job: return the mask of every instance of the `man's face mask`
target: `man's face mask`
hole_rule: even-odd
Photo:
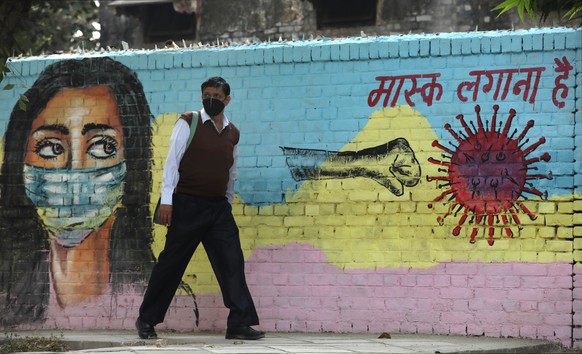
[[[203,106],[206,113],[211,117],[219,115],[224,109],[225,108],[225,104],[221,101],[215,98],[207,98],[203,100]]]
[[[82,169],[70,170],[43,168],[25,164],[23,172],[26,194],[37,207],[37,211],[49,231],[56,239],[58,243],[66,247],[71,247],[79,244],[94,230],[101,226],[113,213],[122,196],[126,168],[125,161],[113,166],[97,169]]]

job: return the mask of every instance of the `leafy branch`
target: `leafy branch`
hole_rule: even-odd
[[[498,17],[510,10],[516,9],[520,19],[523,23],[525,14],[529,15],[532,20],[539,16],[541,22],[545,22],[551,13],[556,13],[564,19],[569,21],[582,16],[582,0],[505,0],[493,8],[492,11],[499,11]]]

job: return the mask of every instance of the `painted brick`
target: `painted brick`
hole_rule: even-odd
[[[451,53],[451,41],[450,39],[442,38],[439,42],[439,55],[450,55]]]
[[[571,241],[553,241],[549,240],[547,244],[548,245],[548,249],[553,252],[572,252],[573,246]]]
[[[580,42],[580,38],[579,33],[566,33],[565,36],[565,46],[567,49],[571,49],[578,48]]]
[[[473,46],[471,38],[464,38],[460,40],[461,44],[461,54],[466,55],[471,54],[473,50]],[[455,53],[450,53],[453,54]]]
[[[416,56],[417,51],[418,51],[416,47],[417,42],[413,41],[401,41],[400,44],[399,53],[399,57],[404,58],[406,58]]]
[[[428,53],[432,56],[438,56],[440,53],[440,39],[436,38],[432,38],[431,40],[430,38],[430,53]]]
[[[408,46],[408,56],[411,57],[416,57],[420,55],[420,41],[418,40],[410,40]]]
[[[547,33],[543,35],[543,49],[546,50],[553,50],[554,48],[554,42],[555,34]]]
[[[573,215],[567,214],[557,214],[553,215],[547,215],[546,218],[546,224],[549,225],[565,226],[572,225],[573,219]]]
[[[400,48],[399,41],[390,41],[389,43],[388,41],[387,52],[387,53],[390,58],[395,58],[399,57]]]
[[[429,55],[430,54],[431,44],[430,40],[429,40],[425,38],[421,38],[418,43],[418,55],[422,57],[425,57]]]
[[[240,228],[241,243],[247,263],[247,279],[261,313],[261,323],[266,330],[337,331],[381,331],[500,336],[544,339],[582,346],[582,332],[570,323],[574,309],[574,324],[581,324],[582,264],[582,204],[574,193],[582,184],[576,147],[580,145],[579,117],[570,113],[582,106],[571,98],[582,96],[581,65],[580,30],[542,29],[530,31],[398,36],[344,40],[300,41],[223,48],[110,54],[136,71],[144,85],[148,101],[156,117],[171,110],[190,109],[200,83],[210,73],[230,78],[234,99],[227,109],[242,133],[233,213]],[[495,245],[488,246],[486,224],[477,226],[470,210],[465,224],[459,221],[465,210],[450,210],[433,200],[449,187],[438,188],[424,176],[435,175],[438,168],[427,161],[440,156],[431,144],[438,139],[453,150],[459,144],[443,126],[450,123],[457,134],[466,134],[454,116],[464,114],[468,122],[474,118],[474,104],[482,105],[484,124],[490,124],[492,103],[502,106],[497,124],[502,127],[510,107],[519,111],[509,132],[519,136],[530,119],[536,122],[521,141],[524,147],[532,146],[543,135],[547,141],[526,158],[549,152],[552,159],[545,165],[533,163],[527,173],[552,173],[552,179],[527,179],[525,186],[549,193],[547,197],[523,196],[524,205],[538,218],[532,221],[518,205],[511,209],[508,226],[516,236],[506,239],[501,220],[493,220]],[[415,152],[423,176],[417,185],[400,185],[394,160],[376,161],[371,155],[356,161],[353,171],[331,159],[314,163],[312,154],[302,168],[318,168],[328,163],[341,178],[294,180],[280,145],[331,152],[354,151],[385,144],[396,137],[404,137]],[[510,90],[506,98],[495,100],[482,92],[486,77],[482,78],[480,95],[477,101],[460,102],[455,91],[472,70],[506,69],[529,66],[546,66],[534,105],[525,102]],[[438,82],[443,85],[443,97],[429,108],[418,94],[413,97],[414,107],[405,105],[403,85],[397,107],[367,106],[368,96],[379,84],[375,76],[440,73]],[[195,291],[199,307],[216,319],[204,322],[202,329],[224,328],[226,316],[213,272],[196,259],[189,265],[187,279],[196,274]],[[104,320],[89,306],[82,311],[49,319],[43,326],[88,328],[113,326],[132,328],[132,320]],[[554,58],[567,57],[576,69],[570,73],[565,107],[560,109],[551,101],[556,77]],[[153,173],[160,177],[164,157],[160,147],[167,148],[172,125],[152,126],[156,138]],[[181,328],[187,321],[192,305],[178,295],[165,328]],[[50,61],[46,59],[18,60],[13,64],[27,74],[23,79],[29,83]],[[10,112],[17,92],[1,92],[0,101]],[[404,191],[399,196],[387,188],[379,173]],[[479,232],[476,244],[468,243],[473,227]],[[153,246],[159,252],[163,239],[156,234]],[[151,194],[159,194],[160,186],[156,182]],[[354,171],[370,173],[354,179]],[[0,127],[5,126],[6,114],[0,118]],[[128,304],[127,312],[135,312],[135,305]],[[476,120],[467,129],[477,131]],[[461,235],[451,235],[457,225]]]
[[[336,61],[340,59],[340,46],[336,44],[330,44],[330,60],[335,61]]]
[[[559,33],[555,33],[553,37],[554,37],[554,49],[558,50],[562,50],[566,48],[566,34]]]

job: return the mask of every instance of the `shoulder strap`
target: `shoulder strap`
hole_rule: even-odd
[[[193,138],[197,127],[198,121],[200,118],[200,111],[197,111],[197,115],[195,118],[193,114],[193,116],[190,125],[190,133],[187,145],[186,144],[187,148],[190,144]]]

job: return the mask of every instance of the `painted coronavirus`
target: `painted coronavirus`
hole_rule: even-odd
[[[547,199],[547,194],[533,187],[529,180],[538,179],[552,179],[552,175],[533,174],[529,171],[538,169],[531,165],[541,161],[549,162],[551,156],[547,152],[538,157],[527,157],[546,141],[544,137],[526,147],[529,142],[525,137],[528,131],[535,125],[531,119],[516,138],[517,128],[510,133],[511,125],[516,113],[515,109],[510,109],[505,125],[501,122],[497,125],[498,104],[493,106],[494,111],[490,126],[483,125],[478,104],[475,108],[477,128],[471,120],[471,128],[466,122],[463,115],[456,115],[464,131],[455,132],[447,122],[444,127],[458,143],[450,145],[455,148],[449,149],[435,140],[432,146],[443,150],[442,159],[428,158],[429,162],[439,165],[439,172],[446,172],[445,176],[427,176],[427,181],[442,181],[437,186],[444,191],[432,201],[448,203],[448,211],[436,219],[443,226],[445,218],[451,215],[457,216],[462,211],[456,227],[452,231],[453,236],[459,236],[462,227],[468,220],[473,227],[469,242],[475,243],[479,229],[488,229],[488,244],[493,246],[495,230],[500,223],[507,237],[513,237],[512,225],[522,227],[518,214],[522,210],[532,221],[537,218],[523,203],[528,194]]]

